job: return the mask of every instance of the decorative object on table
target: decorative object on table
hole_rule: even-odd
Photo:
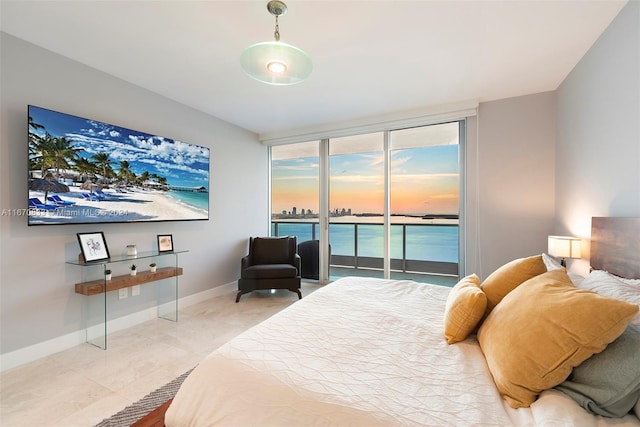
[[[166,234],[164,235],[157,235],[158,247],[158,251],[161,252],[171,252],[175,249],[173,249],[173,244],[172,235],[170,234]]]
[[[151,273],[156,272],[157,265],[154,261],[154,263],[149,264],[150,268]]]
[[[135,264],[131,264],[133,265],[130,267],[131,272],[131,276],[136,276],[137,272],[137,268]]]
[[[105,270],[105,279],[107,280],[111,280],[112,278],[112,271],[110,269],[106,269],[108,270]]]
[[[548,236],[548,253],[551,255],[561,259],[561,266],[566,268],[566,258],[577,259],[581,257],[581,239],[576,237],[564,236]]]
[[[90,233],[77,233],[77,238],[81,249],[84,262],[88,262],[109,259],[110,257],[108,249],[103,232],[94,232]]]
[[[242,51],[240,58],[240,63],[246,74],[255,79],[262,82],[275,85],[290,85],[302,82],[311,74],[313,68],[311,59],[306,52],[296,47],[280,41],[279,23],[278,18],[287,12],[287,6],[283,1],[273,0],[267,4],[268,11],[275,16],[275,28],[274,35],[275,41],[260,42],[249,46]]]
[[[136,245],[127,245],[126,250],[126,255],[132,257],[137,256],[137,249]]]

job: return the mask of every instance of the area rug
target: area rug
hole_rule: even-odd
[[[112,416],[100,422],[96,427],[128,427],[154,410],[168,400],[174,397],[183,381],[193,369],[191,369],[165,385],[147,395],[138,401]]]

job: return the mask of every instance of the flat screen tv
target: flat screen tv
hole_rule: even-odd
[[[204,147],[29,105],[28,110],[28,225],[43,225],[208,220],[209,214],[210,148]]]

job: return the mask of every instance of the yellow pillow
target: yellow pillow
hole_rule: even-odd
[[[486,296],[480,288],[480,281],[478,275],[472,274],[462,279],[453,287],[448,296],[446,303],[444,317],[444,332],[447,343],[452,344],[464,340],[476,327],[484,315],[487,302]]]
[[[524,282],[531,278],[541,274],[547,271],[541,255],[524,258],[516,259],[502,266],[489,275],[482,283],[481,287],[487,298],[487,314],[510,292]]]
[[[600,352],[611,342],[622,334],[630,320],[638,310],[637,305],[599,295],[589,291],[580,290],[574,287],[564,269],[548,272],[530,279],[509,293],[488,316],[478,331],[478,340],[498,389],[511,407],[527,407],[534,402],[539,393],[557,385],[566,379],[573,368],[594,354]]]

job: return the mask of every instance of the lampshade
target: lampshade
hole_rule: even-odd
[[[550,255],[562,258],[581,258],[581,240],[580,238],[565,236],[548,236],[548,252]]]
[[[279,41],[270,41],[253,44],[244,49],[240,57],[240,62],[243,69],[250,77],[263,82],[276,85],[286,85],[295,84],[303,81],[311,74],[312,68],[312,61],[308,54],[296,47]]]
[[[241,66],[249,76],[259,81],[275,85],[289,85],[303,82],[312,72],[312,61],[308,54],[295,46],[280,42],[280,36],[278,18],[287,12],[287,6],[281,0],[271,0],[267,5],[268,12],[275,16],[275,28],[274,35],[275,41],[262,42],[251,45],[244,49],[240,57]]]

